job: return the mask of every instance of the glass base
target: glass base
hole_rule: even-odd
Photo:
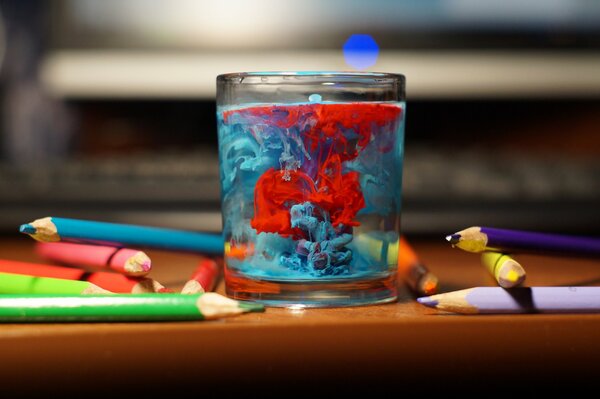
[[[261,280],[251,279],[236,273],[228,272],[225,279],[227,296],[237,300],[258,302],[267,306],[278,307],[337,307],[360,306],[393,302],[397,300],[397,286],[396,273],[373,279],[335,279],[314,281],[310,280],[297,281],[273,280]]]

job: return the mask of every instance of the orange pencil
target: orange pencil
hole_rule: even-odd
[[[405,238],[401,235],[399,248],[398,267],[399,274],[415,294],[422,295],[432,295],[436,293],[438,289],[438,279],[421,263],[416,254]]]
[[[202,258],[190,279],[184,286],[181,292],[183,294],[191,294],[202,293],[206,291],[212,291],[218,279],[220,268],[217,262],[211,258]]]
[[[171,292],[154,279],[128,277],[118,273],[100,272],[89,273],[81,269],[50,265],[30,263],[7,260],[0,260],[0,272],[31,275],[33,276],[85,281],[87,281],[106,290],[116,293],[141,293],[164,292]]]

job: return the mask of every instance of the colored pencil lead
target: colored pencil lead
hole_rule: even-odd
[[[24,224],[22,225],[21,225],[19,230],[21,233],[30,234],[35,234],[37,229],[33,226],[30,224]]]
[[[459,242],[461,237],[460,234],[454,234],[446,236],[446,240],[451,244],[453,245],[458,243]]]
[[[438,301],[429,297],[419,297],[421,298],[417,298],[417,300],[419,303],[429,307],[434,307],[438,305]]]
[[[431,273],[427,273],[420,285],[421,287],[422,292],[426,294],[427,295],[431,295],[436,293],[437,291],[439,282],[437,277]]]

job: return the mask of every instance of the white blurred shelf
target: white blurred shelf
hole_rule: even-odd
[[[50,53],[41,65],[40,76],[43,85],[53,95],[65,98],[193,98],[212,99],[215,95],[215,79],[218,74],[245,71],[300,70],[349,70],[340,51],[246,52],[165,53],[134,51],[82,51],[71,50]],[[375,71],[401,73],[407,76],[407,92],[409,98],[499,98],[520,97],[525,98],[600,97],[600,53],[564,52],[457,51],[433,52],[390,51],[381,53],[377,64],[371,69]]]

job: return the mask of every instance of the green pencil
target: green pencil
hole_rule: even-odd
[[[264,311],[264,306],[259,304],[241,302],[227,298],[217,293],[206,293],[202,294],[125,294],[103,295],[82,295],[78,296],[68,295],[0,295],[0,322],[77,322],[100,321],[157,321],[200,320],[213,319],[241,314],[248,312],[257,312]]]
[[[85,281],[63,279],[25,275],[24,274],[0,273],[0,294],[68,294],[72,295],[89,294],[111,294],[111,292],[103,289],[92,283]]]

